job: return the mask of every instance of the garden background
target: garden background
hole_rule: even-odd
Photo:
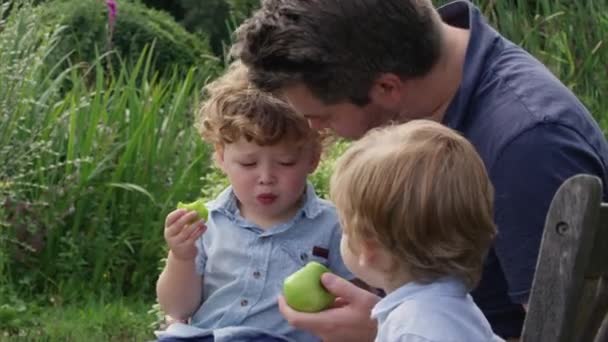
[[[257,0],[13,0],[0,0],[0,340],[91,341],[150,340],[163,315],[155,305],[155,282],[166,254],[162,231],[164,218],[174,207],[177,201],[214,196],[226,182],[210,162],[208,146],[202,143],[192,125],[202,86],[221,72],[225,65],[224,56],[233,29],[259,5]],[[589,108],[606,133],[608,124],[608,2],[604,0],[477,0],[478,4],[496,28],[544,62]],[[347,145],[339,143],[330,152],[312,180],[324,196],[333,161]]]

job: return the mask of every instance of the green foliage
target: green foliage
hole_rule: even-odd
[[[112,29],[108,23],[108,12],[104,1],[96,0],[57,0],[44,3],[36,9],[40,12],[41,19],[45,24],[66,26],[62,33],[60,43],[52,55],[53,63],[71,52],[70,61],[74,64],[81,62],[92,64],[100,54],[115,50],[119,55],[111,58],[114,69],[120,68],[119,59],[125,60],[127,64],[135,62],[145,47],[154,43],[153,62],[155,68],[163,73],[168,73],[175,67],[185,70],[193,66],[200,66],[204,64],[211,52],[204,35],[194,35],[188,32],[166,13],[150,9],[138,2],[118,1],[116,21]]]
[[[25,5],[21,10],[12,12],[0,33],[0,224],[0,268],[3,272],[0,283],[5,282],[21,294],[56,293],[68,300],[79,298],[83,293],[105,289],[112,293],[138,295],[151,298],[157,273],[156,262],[161,256],[163,246],[162,229],[164,218],[180,199],[196,197],[202,186],[201,177],[208,165],[209,154],[192,125],[191,108],[196,105],[198,91],[204,80],[214,75],[215,71],[191,69],[183,76],[176,73],[160,79],[152,73],[152,54],[144,50],[134,66],[123,65],[117,74],[103,72],[100,60],[92,65],[91,75],[76,67],[57,72],[49,72],[44,60],[58,42],[62,32],[41,25],[37,13]]]
[[[153,8],[163,10],[170,14],[189,31],[209,38],[210,45],[214,53],[218,56],[223,56],[226,44],[231,40],[230,36],[234,26],[245,18],[249,16],[252,11],[259,6],[259,0],[175,0],[171,1],[159,0],[140,0],[145,4]]]
[[[146,312],[147,304],[142,301],[135,301],[111,300],[94,298],[77,305],[61,303],[56,298],[50,297],[44,302],[24,302],[4,304],[0,305],[0,341],[10,340],[29,341],[80,341],[84,339],[88,341],[149,341],[154,339],[153,330],[149,328],[149,322],[153,319],[152,315]]]
[[[223,0],[207,0],[203,1],[197,0],[181,0],[180,3],[184,10],[184,17],[180,21],[186,29],[199,35],[210,37],[210,44],[215,54],[219,56],[223,53],[223,44],[230,40],[230,32],[227,25],[230,15],[230,9],[228,4]]]
[[[236,20],[240,22],[251,15],[252,12],[260,6],[260,0],[226,0],[230,6],[232,12]]]
[[[55,124],[50,118],[57,115],[55,104],[59,99],[57,83],[64,79],[65,73],[60,74],[54,79],[50,78],[44,63],[45,57],[58,41],[57,31],[49,28],[42,29],[37,26],[38,17],[30,15],[32,9],[29,2],[21,3],[20,11],[15,6],[8,16],[9,3],[1,3],[0,8],[0,18],[7,17],[0,25],[0,236],[0,288],[16,287],[27,284],[27,278],[14,278],[10,267],[14,259],[23,261],[26,254],[37,251],[40,246],[40,229],[56,223],[62,214],[58,211],[46,213],[44,218],[32,212],[44,212],[48,202],[38,196],[41,192],[55,191],[54,186],[63,187],[64,183],[68,183],[69,179],[56,179],[53,185],[49,184],[38,179],[36,169],[53,170],[66,167],[66,162],[58,159],[52,141],[36,139],[38,135],[49,136],[50,132],[43,126]],[[74,159],[72,166],[82,162]]]
[[[325,151],[322,159],[316,171],[311,175],[310,180],[314,186],[317,194],[321,197],[327,199],[329,194],[329,183],[333,170],[335,160],[348,148],[349,142],[343,140],[339,140],[333,144]]]

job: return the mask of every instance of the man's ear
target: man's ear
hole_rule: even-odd
[[[370,90],[370,98],[373,102],[381,104],[386,107],[395,108],[399,106],[402,99],[405,87],[405,83],[398,75],[391,73],[381,73],[374,81]]]

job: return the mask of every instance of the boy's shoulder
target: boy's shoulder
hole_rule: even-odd
[[[406,301],[397,306],[388,316],[381,329],[384,340],[398,340],[400,336],[417,336],[426,338],[430,341],[447,340],[453,339],[467,341],[491,341],[494,337],[490,324],[482,313],[469,296],[461,297],[440,296],[435,298],[423,296],[410,301]]]

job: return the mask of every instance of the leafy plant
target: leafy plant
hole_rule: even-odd
[[[156,272],[155,261],[161,257],[163,215],[173,209],[178,199],[194,197],[203,185],[200,178],[208,166],[208,150],[192,126],[191,107],[197,103],[198,91],[206,80],[216,74],[216,60],[208,60],[209,69],[192,68],[184,75],[175,72],[161,79],[153,69],[153,50],[144,49],[134,65],[121,64],[117,74],[103,70],[103,57],[92,62],[91,68],[71,67],[65,70],[52,68],[44,61],[58,45],[64,31],[40,24],[39,13],[24,3],[9,14],[0,33],[0,199],[0,218],[3,228],[0,232],[0,268],[8,275],[0,280],[18,284],[27,277],[29,286],[17,287],[21,293],[59,293],[68,298],[81,296],[83,290],[106,289],[111,292],[152,296]]]
[[[43,23],[53,26],[58,25],[65,26],[58,45],[52,55],[54,63],[70,53],[68,60],[73,64],[83,62],[90,65],[96,61],[98,56],[110,52],[116,52],[116,56],[110,55],[107,60],[111,61],[113,69],[120,69],[120,59],[129,64],[136,62],[145,47],[154,44],[152,55],[152,62],[157,70],[169,74],[175,68],[185,71],[194,66],[202,66],[212,53],[209,47],[207,36],[203,34],[195,35],[188,32],[166,13],[151,9],[138,2],[117,1],[117,12],[113,24],[109,26],[108,9],[104,1],[94,0],[55,0],[43,4],[35,8]]]
[[[214,53],[218,56],[223,56],[225,48],[224,45],[230,41],[230,36],[234,25],[240,22],[250,15],[253,10],[259,6],[259,0],[176,0],[172,1],[156,0],[142,0],[143,3],[150,7],[165,11],[171,15],[189,31],[209,38],[210,45]]]

